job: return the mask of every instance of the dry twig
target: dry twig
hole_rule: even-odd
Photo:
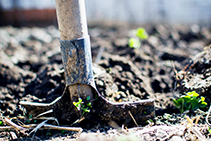
[[[24,131],[28,130],[16,124],[7,118],[5,116],[4,121],[6,124],[11,126],[18,130],[23,131]]]
[[[79,127],[72,127],[58,126],[48,124],[44,123],[46,124],[43,124],[43,126],[39,128],[42,129],[47,129],[62,130],[73,131],[82,132],[83,129]],[[37,126],[36,124],[30,124],[28,125],[24,125],[25,128],[33,128]]]
[[[56,118],[49,118],[47,119],[36,126],[29,134],[29,135],[34,132],[36,133],[38,129],[45,125],[47,121],[52,120],[58,121],[57,120]]]
[[[36,118],[40,117],[46,114],[53,113],[53,109],[51,109],[47,111],[40,114],[35,117]]]
[[[2,131],[14,129],[14,127],[10,126],[0,126],[0,131]]]
[[[129,110],[128,112],[129,114],[137,127],[138,127],[138,125],[134,117],[133,116]]]

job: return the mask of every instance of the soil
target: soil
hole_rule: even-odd
[[[156,116],[153,122],[148,121],[148,125],[131,128],[114,123],[81,121],[73,126],[83,127],[83,132],[79,133],[71,131],[45,130],[38,130],[34,136],[28,136],[16,130],[13,132],[19,140],[29,140],[32,138],[35,140],[68,140],[72,139],[83,140],[173,140],[203,140],[210,138],[209,127],[205,121],[206,112],[208,108],[202,110],[197,110],[181,114],[177,108],[173,105],[173,99],[178,97],[185,92],[196,90],[202,96],[204,96],[209,107],[211,99],[210,93],[211,89],[211,48],[207,46],[211,43],[211,29],[206,27],[178,25],[174,26],[162,25],[149,25],[144,27],[149,35],[148,39],[141,42],[141,47],[137,49],[128,47],[128,39],[133,36],[132,33],[135,28],[123,27],[90,27],[89,32],[91,39],[91,45],[95,82],[98,90],[108,101],[117,102],[136,101],[146,99],[155,99],[155,112]],[[60,54],[59,32],[57,28],[53,26],[49,26],[44,28],[38,27],[27,27],[17,28],[9,27],[0,27],[0,108],[2,121],[4,117],[12,118],[14,122],[21,121],[27,124],[30,112],[18,103],[21,101],[30,101],[42,103],[50,103],[62,94],[65,88],[65,84],[61,53]],[[3,140],[12,140],[11,131],[1,131],[0,136]],[[198,115],[201,115],[199,122],[193,126],[187,116],[193,119]],[[62,125],[71,125],[60,121]],[[175,130],[183,133],[172,133],[176,131]]]

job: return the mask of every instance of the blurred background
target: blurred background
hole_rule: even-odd
[[[202,26],[210,26],[211,20],[211,0],[177,0],[173,1],[167,0],[134,0],[130,1],[126,0],[85,0],[88,25],[118,25],[122,24],[126,25],[147,24],[153,24],[157,23],[164,24],[186,24],[190,25],[195,24]],[[33,1],[29,0],[0,0],[0,25],[10,25],[18,27],[21,26],[32,26],[34,25],[39,26],[52,24],[57,26],[56,19],[55,4],[55,0],[37,0]]]

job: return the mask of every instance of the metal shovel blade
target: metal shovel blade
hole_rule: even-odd
[[[147,120],[152,119],[153,119],[155,115],[154,108],[154,100],[150,99],[132,102],[111,102],[107,100],[98,93],[96,91],[96,100],[94,100],[92,104],[93,106],[91,109],[90,113],[85,114],[85,118],[87,114],[87,120],[94,121],[92,122],[97,122],[114,121],[119,124],[124,124],[132,126],[135,125],[135,122],[140,125],[145,125]],[[19,103],[25,107],[29,115],[37,116],[38,115],[47,111],[52,110],[54,110],[53,111],[50,116],[56,117],[60,122],[65,123],[71,124],[81,116],[80,113],[74,105],[70,98],[70,96],[68,90],[66,89],[62,96],[58,98],[52,102],[47,104],[43,103],[39,103],[22,101]]]

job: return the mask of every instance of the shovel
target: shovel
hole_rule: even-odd
[[[111,102],[105,99],[98,91],[95,85],[93,76],[90,40],[88,33],[87,26],[85,8],[84,0],[56,0],[56,8],[58,23],[60,34],[60,43],[63,62],[66,85],[66,87],[62,95],[50,103],[37,103],[33,102],[21,101],[20,104],[24,106],[29,114],[33,116],[51,111],[51,115],[57,118],[61,122],[68,123],[72,123],[83,116],[89,121],[96,122],[108,122],[113,121],[120,125],[124,124],[132,126],[136,124],[137,125],[144,125],[148,119],[153,119],[155,114],[154,105],[154,100],[152,99],[143,100],[132,102]],[[83,105],[87,104],[91,105],[89,113],[84,114],[80,108],[82,107],[77,107],[72,103],[76,103],[81,100]]]

